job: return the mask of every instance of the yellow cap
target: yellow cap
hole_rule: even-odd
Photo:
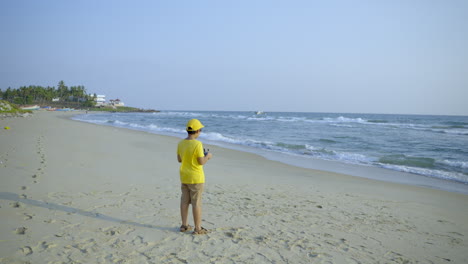
[[[202,128],[204,127],[202,123],[197,119],[190,119],[192,120],[188,121],[186,128],[187,131],[197,131]]]

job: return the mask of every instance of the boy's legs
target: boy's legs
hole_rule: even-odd
[[[182,194],[181,199],[180,208],[182,224],[184,226],[188,226],[188,211],[190,203],[190,192],[187,185],[186,184],[182,184],[181,187]]]
[[[183,227],[184,226],[188,226],[188,213],[189,205],[183,204],[181,204],[181,209],[180,207],[181,213],[181,217]]]
[[[191,184],[190,186],[189,184],[190,194],[190,198],[192,206],[192,209],[195,227],[195,231],[201,230],[202,214],[202,205],[201,201],[202,195],[204,188],[204,184]]]
[[[201,206],[192,206],[193,215],[195,226],[195,231],[201,230],[201,225],[202,211]]]

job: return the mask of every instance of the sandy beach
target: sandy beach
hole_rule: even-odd
[[[468,263],[468,195],[426,188],[379,181],[330,172],[295,167],[266,159],[254,154],[209,146],[214,157],[205,167],[207,181],[203,198],[203,226],[211,231],[208,235],[198,236],[179,232],[180,220],[179,206],[180,188],[176,150],[178,139],[142,132],[78,122],[69,119],[74,113],[38,112],[29,117],[0,119],[0,263]]]

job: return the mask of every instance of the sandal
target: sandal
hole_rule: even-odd
[[[180,229],[180,233],[181,232],[191,231],[193,228],[192,226],[188,225],[187,226],[181,225]]]
[[[197,231],[198,230],[196,230],[191,234],[196,235],[208,234],[209,231],[206,229],[202,227],[201,228],[201,229]]]

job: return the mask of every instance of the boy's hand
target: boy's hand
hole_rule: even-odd
[[[208,152],[204,157],[198,157],[198,161],[200,165],[203,165],[207,163],[207,161],[211,159],[213,155],[212,154]]]

